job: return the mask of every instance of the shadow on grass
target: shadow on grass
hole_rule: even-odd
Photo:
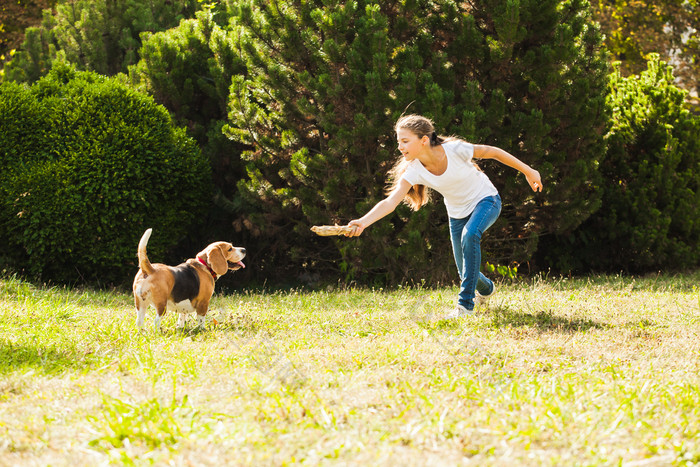
[[[611,326],[605,323],[600,323],[588,318],[578,317],[571,318],[559,316],[555,314],[550,310],[539,311],[532,313],[515,312],[505,307],[501,307],[493,310],[490,314],[491,320],[491,326],[496,328],[513,327],[530,327],[535,328],[541,331],[560,332],[577,332],[588,331],[592,329],[609,329]]]
[[[32,370],[39,371],[44,374],[56,374],[71,369],[82,369],[92,366],[92,361],[83,353],[74,348],[57,349],[55,348],[45,348],[24,344],[13,344],[6,341],[0,340],[0,374],[6,373],[19,370]]]

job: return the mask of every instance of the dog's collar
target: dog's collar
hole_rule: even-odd
[[[214,279],[215,280],[217,279],[217,275],[215,272],[202,258],[198,257],[197,258],[200,263],[204,265],[210,273]]]

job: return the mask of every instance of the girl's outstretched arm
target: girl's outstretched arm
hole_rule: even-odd
[[[349,237],[362,235],[361,234],[365,228],[394,211],[412,187],[410,183],[402,179],[395,189],[383,200],[377,203],[369,212],[359,219],[352,220],[347,225],[351,227],[355,227],[351,233],[345,235]]]
[[[493,159],[498,161],[521,172],[525,175],[527,180],[533,191],[542,191],[543,188],[539,172],[521,161],[514,156],[503,150],[494,146],[482,145],[474,145],[474,158],[485,159]]]

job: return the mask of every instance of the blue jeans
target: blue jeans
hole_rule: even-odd
[[[449,218],[450,230],[454,256],[458,269],[461,281],[461,288],[459,294],[458,303],[470,311],[474,308],[475,290],[484,295],[489,295],[493,291],[494,283],[480,272],[481,254],[480,240],[483,234],[497,219],[501,210],[501,199],[499,195],[487,197],[481,200],[470,215],[461,219]]]

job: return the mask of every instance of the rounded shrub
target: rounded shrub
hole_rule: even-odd
[[[95,281],[106,283],[129,282],[137,263],[135,248],[145,228],[153,227],[155,232],[148,250],[158,260],[181,239],[204,210],[211,195],[211,176],[208,162],[183,130],[174,127],[167,111],[150,97],[137,93],[115,80],[89,72],[79,72],[65,64],[57,64],[48,75],[30,87],[7,83],[0,85],[0,160],[6,169],[0,174],[0,235],[5,240],[0,246],[0,260],[12,269],[56,282]]]

